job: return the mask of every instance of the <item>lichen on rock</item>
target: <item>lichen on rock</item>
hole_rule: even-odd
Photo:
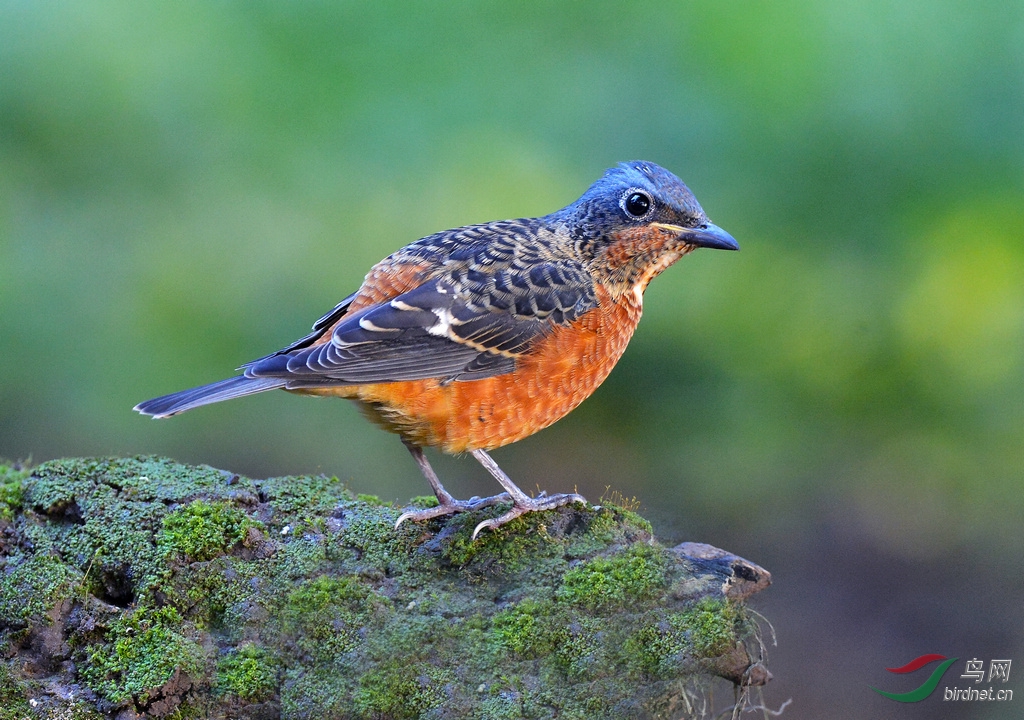
[[[253,480],[211,468],[184,466],[158,457],[58,460],[28,470],[0,463],[0,641],[7,662],[0,664],[0,720],[12,718],[361,718],[694,718],[692,696],[715,675],[749,686],[767,681],[745,597],[769,584],[769,574],[755,565],[703,544],[664,548],[653,539],[650,525],[632,511],[610,505],[566,508],[530,514],[472,540],[474,525],[503,508],[393,528],[401,510],[371,497],[356,498],[336,479],[323,476]]]

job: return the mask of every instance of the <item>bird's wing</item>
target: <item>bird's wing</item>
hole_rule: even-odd
[[[513,371],[517,358],[528,350],[532,343],[559,325],[567,324],[597,305],[592,279],[582,266],[572,261],[560,259],[530,264],[528,268],[511,266],[483,268],[464,265],[447,269],[442,277],[432,277],[411,289],[354,311],[341,305],[319,322],[320,329],[281,352],[244,366],[248,377],[288,378],[288,388],[365,384],[435,378],[446,381],[478,379]]]

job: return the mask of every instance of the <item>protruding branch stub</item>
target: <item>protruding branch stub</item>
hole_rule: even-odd
[[[705,543],[684,542],[671,549],[694,563],[697,567],[722,578],[723,582],[722,591],[725,597],[735,600],[744,600],[750,596],[767,588],[771,583],[771,574],[759,565],[721,549]]]

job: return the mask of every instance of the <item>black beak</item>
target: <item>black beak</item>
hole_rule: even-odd
[[[708,223],[693,229],[686,229],[680,237],[689,244],[708,248],[739,251],[738,242],[727,232],[714,224]]]

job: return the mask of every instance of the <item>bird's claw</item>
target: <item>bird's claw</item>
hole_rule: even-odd
[[[542,493],[539,497],[528,499],[528,502],[515,504],[512,509],[501,516],[483,521],[477,525],[472,534],[472,539],[476,539],[479,533],[484,529],[489,529],[493,530],[527,513],[552,509],[571,503],[580,503],[585,505],[587,501],[583,496],[575,493],[548,495]]]
[[[399,516],[395,524],[395,530],[406,520],[419,522],[460,512],[468,512],[511,500],[507,491],[497,495],[483,498],[475,496],[469,500],[463,501],[451,499],[434,507],[408,511]]]

